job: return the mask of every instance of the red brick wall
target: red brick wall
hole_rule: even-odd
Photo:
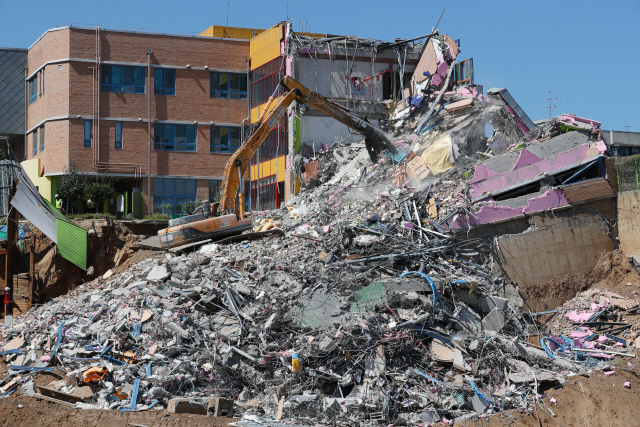
[[[562,188],[564,194],[571,204],[575,204],[602,197],[613,195],[616,193],[607,180],[603,178],[600,178],[568,185],[563,187]]]
[[[249,42],[197,37],[187,37],[156,34],[126,33],[101,30],[101,60],[106,61],[131,62],[147,65],[147,49],[152,49],[151,63],[181,66],[205,67],[233,70],[246,70],[245,58],[249,58]],[[96,34],[94,30],[71,29],[71,39],[70,56],[74,58],[95,59],[95,46]]]
[[[56,64],[45,67],[45,95],[39,95],[36,101],[28,105],[27,118],[27,128],[29,129],[46,118],[64,116],[68,115],[69,98],[68,93],[69,87],[68,64],[60,64],[62,69]],[[28,51],[28,75],[30,75],[46,62],[60,59],[67,58],[69,53],[69,30],[61,30],[48,33]],[[39,85],[41,84],[41,73],[38,73]]]

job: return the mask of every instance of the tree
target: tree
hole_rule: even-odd
[[[104,201],[109,199],[114,191],[115,178],[106,171],[107,173],[97,175],[95,179],[91,180],[87,179],[84,191],[85,197],[93,201],[98,209],[103,205]]]
[[[75,200],[77,197],[83,194],[85,188],[86,182],[82,179],[81,172],[75,162],[71,162],[68,170],[66,167],[62,176],[58,182],[57,192],[62,198],[67,200],[67,204],[71,201]]]

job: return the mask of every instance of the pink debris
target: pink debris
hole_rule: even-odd
[[[326,233],[330,231],[330,226],[326,226],[323,228],[323,232]]]
[[[625,388],[630,388],[631,386],[630,382],[624,382],[624,384],[623,384]]]
[[[41,360],[39,361],[46,362],[50,360],[50,355],[44,355],[39,359]]]
[[[598,338],[598,342],[602,343],[603,342],[607,341],[609,339],[606,336],[602,335],[601,334]]]
[[[585,338],[591,336],[593,333],[587,328],[582,328],[586,331],[584,332],[577,330],[571,332],[570,337],[576,339],[581,338]]]
[[[629,369],[633,370],[634,368],[633,364],[632,364],[629,362],[627,362],[627,365]]]
[[[580,314],[578,314],[576,310],[574,310],[564,315],[564,317],[565,317],[574,322],[585,322],[595,314],[594,312],[584,312]]]
[[[604,372],[605,376],[609,377],[610,376],[614,374],[615,374],[615,370],[610,371]]]
[[[551,397],[550,400],[551,403],[557,403],[557,400],[555,398]]]

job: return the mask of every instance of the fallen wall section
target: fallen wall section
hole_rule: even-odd
[[[502,258],[503,266],[507,275],[515,284],[530,285],[547,281],[571,273],[587,274],[594,268],[597,257],[602,251],[611,251],[615,249],[614,242],[608,234],[608,228],[603,219],[592,214],[580,214],[566,217],[561,217],[538,215],[530,218],[530,229],[520,234],[508,234],[497,238],[498,250]]]
[[[618,236],[620,243],[620,249],[628,257],[635,257],[640,261],[640,191],[626,191],[618,194]]]

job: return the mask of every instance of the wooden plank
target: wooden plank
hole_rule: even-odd
[[[59,400],[52,397],[46,396],[35,392],[34,397],[54,403],[62,405],[66,407],[74,408],[74,404]]]

